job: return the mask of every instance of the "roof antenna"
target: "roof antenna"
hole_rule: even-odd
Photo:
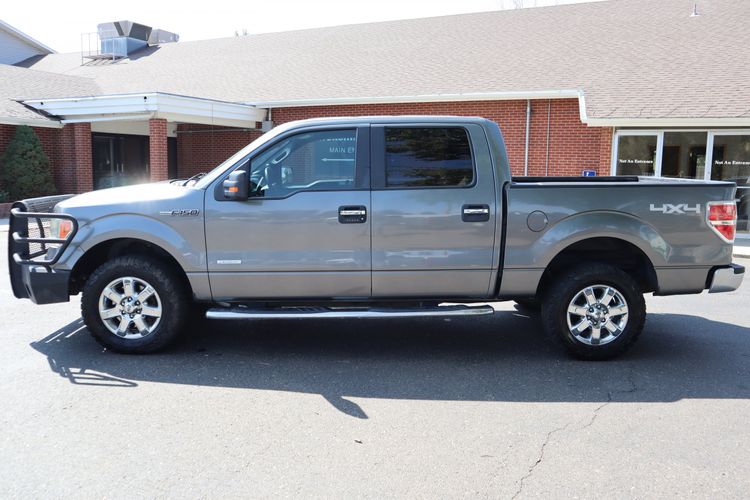
[[[697,6],[697,1],[694,5],[693,10],[690,16],[691,17],[696,17],[700,16]]]

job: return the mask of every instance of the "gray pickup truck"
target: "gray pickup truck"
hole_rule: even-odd
[[[745,267],[731,263],[736,224],[735,183],[633,177],[565,178],[512,178],[501,133],[496,123],[476,117],[370,117],[309,120],[284,124],[259,138],[210,172],[182,180],[102,190],[79,195],[24,200],[13,205],[9,243],[10,274],[14,295],[41,304],[65,301],[82,291],[81,312],[91,334],[108,349],[130,353],[147,353],[163,347],[175,338],[196,310],[213,319],[454,316],[493,314],[489,301],[514,300],[526,307],[539,307],[544,329],[562,343],[572,355],[585,359],[607,359],[624,352],[640,336],[645,320],[644,292],[660,295],[734,291],[741,283]]]

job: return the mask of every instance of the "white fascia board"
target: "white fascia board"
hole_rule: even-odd
[[[266,110],[252,105],[225,102],[206,99],[198,99],[168,94],[158,94],[156,98],[157,102],[157,115],[164,114],[188,115],[201,118],[200,123],[210,124],[212,120],[224,120],[242,122],[246,125],[250,122],[259,122],[265,120]]]
[[[417,95],[385,96],[331,98],[267,101],[249,101],[245,103],[258,107],[267,108],[322,106],[368,104],[412,103],[431,102],[470,101],[511,100],[580,98],[582,92],[577,89],[564,89],[560,90],[526,91],[494,92],[464,93],[429,94]]]
[[[254,127],[256,123],[265,119],[266,111],[250,105],[234,103],[160,93],[109,95],[66,98],[27,100],[23,103],[52,115],[62,117],[64,122],[104,121],[118,119],[133,119],[134,115],[148,114],[154,117],[184,121],[188,123],[213,124],[231,126]]]
[[[50,54],[56,53],[56,51],[16,28],[9,24],[1,20],[0,21],[0,28],[10,34],[21,40],[28,45],[43,53]]]
[[[66,119],[61,120],[63,124],[74,123],[94,123],[99,122],[122,121],[130,121],[147,120],[155,116],[154,112],[147,114],[121,114],[105,116],[89,117],[82,117]]]
[[[13,125],[17,126],[21,125],[25,125],[33,127],[58,128],[62,128],[63,124],[59,121],[50,119],[28,119],[12,117],[6,117],[0,116],[0,124]]]
[[[59,116],[66,120],[75,117],[85,117],[110,116],[118,114],[128,114],[152,112],[156,112],[155,94],[133,94],[129,95],[115,95],[29,100],[25,100],[24,104],[52,115]]]
[[[590,126],[611,127],[657,128],[704,128],[727,127],[750,127],[750,117],[729,117],[725,118],[588,118],[585,123]]]

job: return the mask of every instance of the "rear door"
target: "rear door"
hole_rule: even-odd
[[[448,297],[487,297],[493,272],[493,258],[497,213],[494,172],[485,134],[480,125],[471,123],[413,124],[396,123],[392,125],[371,125],[372,170],[372,294],[377,297],[433,296]]]
[[[312,127],[290,131],[239,162],[235,168],[248,170],[251,196],[247,201],[224,200],[220,177],[214,191],[207,193],[205,206],[207,256],[211,290],[215,300],[316,298],[368,298],[371,292],[370,261],[369,126]]]

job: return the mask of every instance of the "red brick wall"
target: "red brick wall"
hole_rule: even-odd
[[[261,135],[260,131],[247,131],[240,129],[231,129],[224,127],[215,127],[204,125],[179,125],[177,136],[177,161],[179,177],[187,177],[203,171],[209,171]]]
[[[93,190],[92,144],[90,123],[66,124],[61,130],[58,137],[58,151],[60,162],[54,170],[57,185],[59,193],[80,193]]]
[[[609,174],[612,128],[588,127],[579,121],[578,99],[532,100],[529,147],[529,175],[580,175],[583,169],[596,169],[599,176]],[[526,112],[526,100],[510,101],[484,101],[326,106],[279,108],[271,110],[275,125],[298,119],[332,116],[389,115],[457,115],[485,117],[498,123],[503,133],[513,174],[522,175],[524,171],[524,155]],[[180,177],[207,170],[217,165],[258,136],[258,132],[228,131],[216,128],[214,132],[181,133],[190,130],[210,130],[211,126],[179,126],[178,139],[178,164]],[[549,142],[546,136],[549,116]]]
[[[34,131],[39,138],[43,148],[50,160],[54,179],[58,193],[79,193],[92,190],[93,186],[91,160],[91,127],[87,122],[80,124],[69,124],[62,128],[33,127]],[[3,155],[8,144],[15,132],[16,126],[0,124],[0,157]]]
[[[159,118],[151,118],[149,121],[149,159],[150,181],[162,181],[169,179],[168,170],[168,156],[167,133],[167,120]]]

